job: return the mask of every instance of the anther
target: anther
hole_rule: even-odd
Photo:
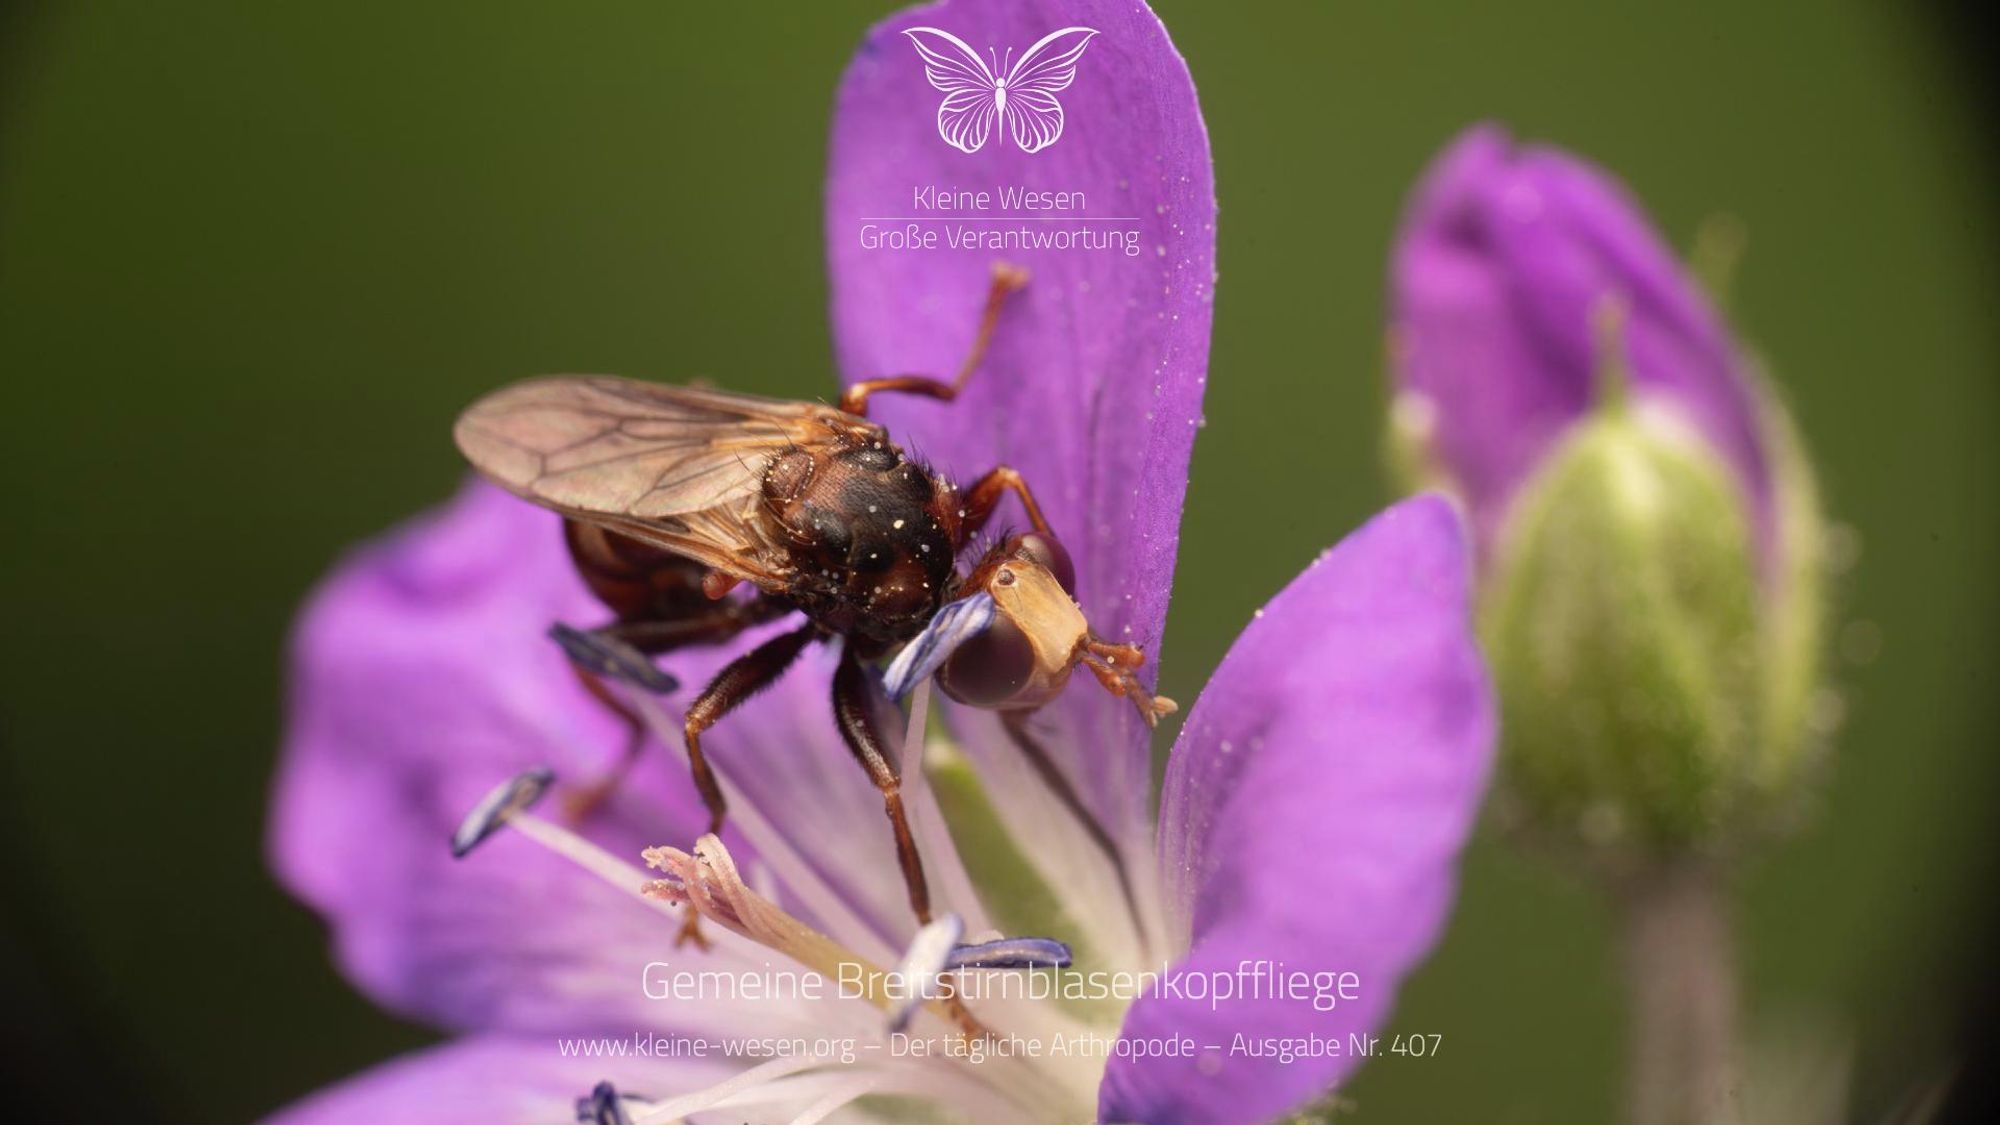
[[[622,1098],[611,1081],[600,1081],[593,1089],[590,1095],[576,1100],[576,1121],[588,1125],[632,1125],[632,1120],[625,1110]]]
[[[1016,970],[1068,968],[1073,962],[1070,946],[1056,939],[1023,937],[954,946],[946,960],[949,969],[995,969]]]
[[[963,933],[963,923],[956,914],[946,914],[921,928],[914,937],[907,951],[895,969],[900,988],[887,1012],[890,1031],[902,1032],[922,1003],[943,996],[940,980]]]
[[[679,689],[679,681],[661,670],[643,653],[631,645],[601,631],[587,632],[558,622],[549,629],[548,636],[558,644],[573,663],[594,674],[631,685],[655,694],[666,695]]]
[[[997,613],[997,607],[991,595],[982,592],[945,604],[918,635],[906,644],[883,672],[883,688],[890,699],[898,699],[932,675],[961,646],[990,627]]]
[[[494,788],[467,815],[450,839],[453,858],[461,858],[498,831],[515,814],[530,808],[549,790],[555,779],[553,771],[545,767],[538,767],[514,777]]]

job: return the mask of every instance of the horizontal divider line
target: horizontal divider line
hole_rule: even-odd
[[[1135,222],[1142,221],[1137,217],[1071,216],[1010,216],[980,215],[958,216],[944,216],[863,217],[853,221],[859,222],[910,222],[933,221],[1080,221]]]

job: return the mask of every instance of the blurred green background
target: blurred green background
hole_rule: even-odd
[[[445,430],[457,407],[500,380],[547,370],[602,370],[814,397],[830,387],[819,215],[826,116],[838,71],[883,2],[749,5],[42,3],[0,22],[0,360],[7,490],[0,726],[6,1069],[94,1117],[237,1121],[429,1037],[375,1012],[328,968],[321,928],[264,874],[260,835],[281,705],[281,645],[291,608],[342,547],[447,494],[461,471]],[[1166,660],[1168,691],[1188,699],[1256,605],[1386,498],[1377,463],[1382,273],[1399,201],[1426,159],[1462,126],[1488,116],[1585,153],[1624,174],[1680,245],[1715,211],[1739,215],[1751,233],[1735,313],[1788,388],[1860,558],[1842,583],[1844,733],[1831,779],[1808,830],[1751,872],[1743,917],[1753,1027],[1801,1023],[1853,1046],[1853,1117],[1873,1121],[1947,1061],[1980,963],[1993,793],[1995,237],[1989,135],[1949,37],[1930,15],[1870,3],[1611,5],[1578,2],[1234,5],[1159,0],[1203,94],[1221,193],[1221,272],[1207,418],[1196,456]],[[1621,1020],[1607,915],[1585,890],[1488,841],[1473,849],[1450,936],[1405,992],[1395,1030],[1444,1034],[1439,1058],[1379,1060],[1348,1091],[1371,1120],[1587,1121],[1616,1111]]]

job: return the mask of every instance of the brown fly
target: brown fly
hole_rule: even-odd
[[[687,706],[684,725],[687,754],[714,833],[724,823],[726,800],[700,744],[704,731],[781,675],[815,641],[843,640],[833,684],[833,712],[841,736],[883,796],[913,910],[921,923],[932,918],[924,872],[901,802],[899,767],[874,718],[880,690],[868,669],[889,661],[884,680],[893,695],[934,673],[941,690],[961,702],[1007,713],[1009,727],[1072,810],[1081,808],[1061,775],[1025,734],[1021,716],[1055,698],[1076,666],[1088,667],[1106,688],[1131,700],[1149,724],[1176,708],[1138,683],[1141,651],[1094,636],[1073,598],[1074,570],[1024,480],[1009,466],[995,467],[964,489],[908,456],[866,412],[871,395],[896,392],[953,401],[981,360],[1007,294],[1026,282],[1024,270],[999,266],[969,354],[952,381],[909,375],[858,382],[833,406],[596,376],[549,377],[517,383],[478,400],[460,416],[454,433],[459,447],[479,472],[524,499],[562,514],[569,549],[584,580],[615,619],[588,632],[560,625],[553,630],[592,692],[628,721],[627,765],[641,746],[641,722],[605,685],[612,678],[658,692],[675,687],[650,658],[686,646],[719,644],[754,626],[799,613],[805,620],[729,663]],[[1019,499],[1032,530],[1001,537],[962,574],[957,561],[1010,493]],[[580,810],[604,790],[584,792]]]

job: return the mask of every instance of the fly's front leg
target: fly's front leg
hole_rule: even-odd
[[[701,735],[728,713],[779,678],[816,634],[816,626],[809,623],[791,632],[772,638],[729,664],[696,698],[687,712],[684,727],[685,742],[693,777],[710,817],[707,833],[719,835],[725,820],[727,803],[718,781],[706,759],[700,743]],[[700,935],[698,914],[691,905],[676,944],[691,941],[705,948],[707,943]]]
[[[1157,726],[1159,719],[1178,711],[1178,704],[1168,697],[1155,695],[1147,691],[1137,678],[1137,671],[1144,663],[1143,653],[1135,645],[1106,643],[1092,634],[1078,651],[1076,659],[1090,669],[1105,689],[1131,701],[1149,727]]]
[[[1025,268],[1005,263],[995,263],[992,280],[972,346],[954,378],[948,382],[928,376],[916,375],[895,376],[857,382],[844,391],[838,405],[843,412],[866,417],[868,400],[872,394],[883,392],[913,394],[948,402],[955,399],[983,358],[989,345],[1006,297],[1028,284],[1029,273]]]
[[[882,795],[886,814],[894,832],[899,862],[913,912],[921,925],[932,921],[926,877],[902,801],[899,768],[890,762],[870,708],[873,702],[864,671],[850,651],[844,651],[833,681],[833,703],[838,726],[844,741]]]
[[[959,532],[959,546],[971,539],[988,523],[1002,498],[1010,492],[1019,497],[1033,527],[1038,534],[1054,539],[1054,534],[1025,481],[1015,469],[1004,465],[992,469],[981,477],[966,491],[962,505],[964,513]]]

